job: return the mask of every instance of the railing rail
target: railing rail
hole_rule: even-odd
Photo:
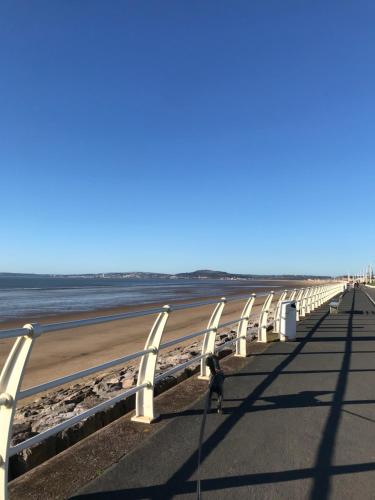
[[[17,398],[17,401],[45,391],[85,377],[120,364],[122,364],[138,358],[152,351],[151,349],[133,353],[95,366],[84,370],[79,371],[69,375],[32,387],[28,389],[19,391]]]
[[[209,379],[205,360],[208,355],[234,345],[236,356],[246,357],[249,322],[257,317],[251,313],[257,295],[253,294],[225,298],[208,300],[186,304],[169,305],[137,311],[44,325],[28,324],[21,328],[9,329],[0,331],[0,339],[17,338],[2,371],[0,378],[0,499],[7,499],[8,462],[10,457],[29,447],[39,443],[57,433],[132,395],[136,394],[136,410],[133,420],[150,423],[155,419],[154,408],[154,387],[159,381],[180,371],[193,364],[201,363],[200,378]],[[24,390],[20,390],[25,369],[34,343],[40,335],[70,329],[151,315],[157,315],[143,350],[34,386]],[[138,358],[141,358],[138,375],[137,385],[81,413],[14,446],[10,446],[13,421],[18,401]],[[277,331],[280,320],[281,302],[287,298],[287,292],[291,292],[291,299],[297,302],[297,320],[343,290],[343,284],[336,282],[307,288],[299,291],[295,289],[282,292],[277,304],[272,310],[273,292],[266,295],[258,320],[258,342],[267,342],[267,331],[271,323]],[[208,305],[216,305],[206,328],[162,343],[163,334],[170,315],[174,311],[196,308]],[[159,374],[155,374],[159,351],[203,335],[202,347],[200,354]],[[228,302],[242,301],[247,300],[240,316],[224,322],[220,322],[225,307]],[[237,325],[236,337],[219,346],[214,346],[218,330],[233,325]],[[268,317],[272,311],[274,315],[271,322]]]

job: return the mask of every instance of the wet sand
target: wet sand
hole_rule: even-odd
[[[25,388],[57,378],[125,355],[143,349],[147,336],[157,315],[153,314],[145,317],[129,319],[46,334],[37,339],[34,345],[25,374],[22,387]],[[204,329],[215,306],[213,304],[174,312],[170,316],[163,337],[163,341],[183,336]],[[102,310],[88,312],[27,319],[2,323],[0,329],[19,327],[28,322],[38,322],[46,324],[133,311],[144,310],[164,305],[159,303]],[[239,317],[244,306],[246,299],[226,303],[221,322],[229,321]],[[281,289],[277,289],[276,296],[285,288],[291,289],[311,286],[317,283],[298,281],[283,281]],[[3,366],[14,340],[0,340],[0,366]],[[257,319],[265,297],[257,297],[252,314]],[[199,302],[206,299],[201,298],[197,300],[184,301],[184,303]],[[266,289],[257,289],[256,293],[263,293]],[[275,285],[282,282],[274,281]],[[180,303],[176,301],[170,305]],[[192,343],[195,339],[187,342]]]

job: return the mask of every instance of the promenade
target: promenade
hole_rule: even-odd
[[[327,304],[318,309],[298,324],[298,338],[296,343],[273,343],[264,351],[249,357],[239,372],[230,374],[225,381],[225,397],[223,415],[212,413],[208,415],[202,455],[202,498],[207,499],[247,498],[260,499],[369,499],[375,496],[375,307],[362,289],[346,292],[337,315],[329,315]],[[169,422],[136,449],[81,490],[74,498],[83,500],[129,498],[195,498],[196,484],[197,443],[202,414],[203,398],[197,404],[177,415],[162,414],[161,418]],[[365,288],[366,293],[375,294],[372,290]]]

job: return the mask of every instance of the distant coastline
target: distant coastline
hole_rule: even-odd
[[[94,273],[72,274],[48,274],[26,273],[18,273],[0,272],[0,277],[17,278],[63,278],[98,279],[127,279],[132,280],[139,279],[143,280],[162,279],[198,279],[231,280],[297,280],[320,279],[329,279],[331,276],[319,275],[296,275],[292,274],[270,275],[266,275],[231,273],[222,271],[208,270],[197,270],[192,272],[186,272],[173,274],[152,272],[140,272],[136,271],[130,272],[108,272]]]

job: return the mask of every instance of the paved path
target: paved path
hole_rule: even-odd
[[[210,414],[208,418],[203,453],[202,476],[203,499],[331,499],[375,499],[375,306],[360,289],[345,294],[338,315],[329,316],[327,305],[320,308],[298,325],[298,343],[274,343],[263,353],[250,357],[242,371],[226,379],[226,397],[223,415]],[[169,424],[145,443],[85,488],[76,498],[89,500],[127,498],[195,498],[196,448],[203,404],[201,400],[197,405],[170,420]]]

